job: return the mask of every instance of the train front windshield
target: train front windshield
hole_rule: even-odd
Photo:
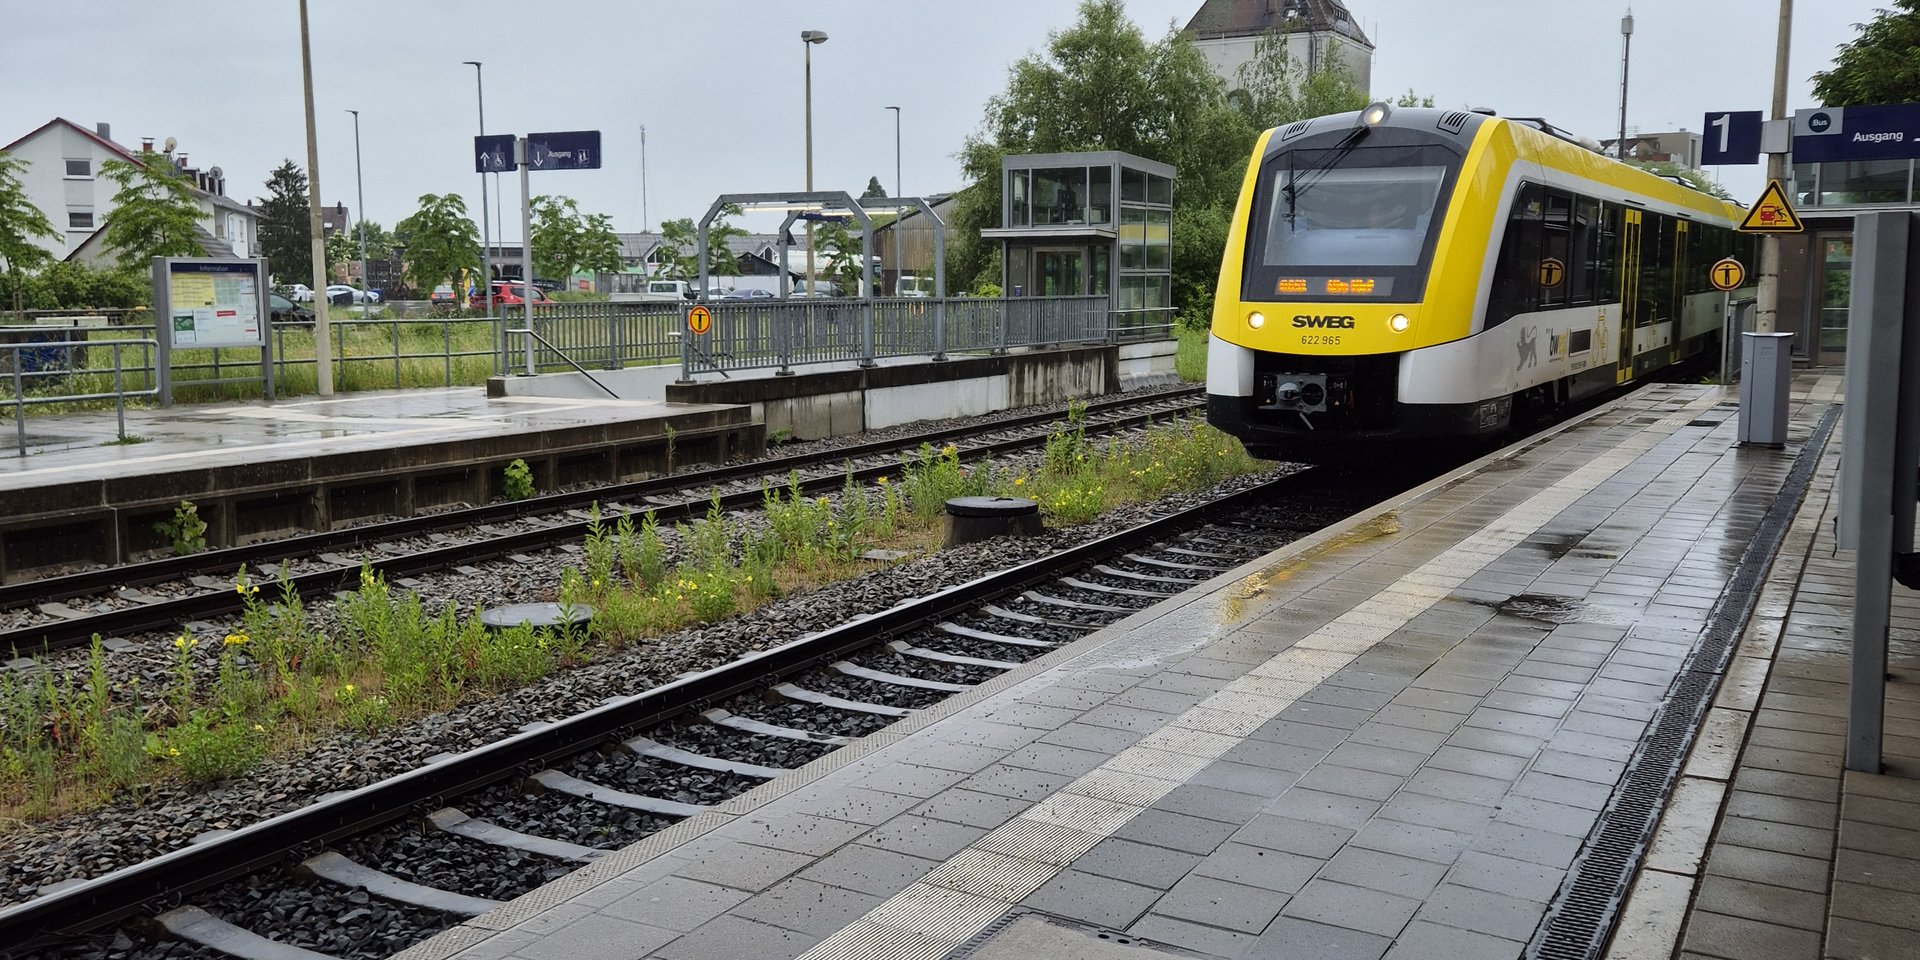
[[[1444,208],[1458,165],[1457,155],[1440,147],[1423,145],[1299,150],[1277,155],[1266,162],[1257,191],[1245,273],[1246,300],[1418,300]]]

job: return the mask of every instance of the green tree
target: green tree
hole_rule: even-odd
[[[1920,100],[1920,21],[1920,0],[1893,0],[1891,9],[1879,9],[1871,22],[1854,25],[1859,35],[1852,41],[1841,46],[1830,69],[1812,75],[1813,94],[1823,105],[1837,107],[1865,104],[1911,103]]]
[[[396,232],[407,237],[405,275],[412,287],[419,290],[429,290],[441,283],[448,283],[460,290],[463,271],[479,271],[482,262],[478,227],[468,216],[464,200],[456,194],[439,195],[427,194],[419,198],[420,210],[396,225]]]
[[[861,263],[863,256],[862,243],[841,223],[829,222],[820,226],[816,233],[816,247],[824,253],[825,263],[818,275],[821,279],[835,282],[843,292],[858,293],[862,288],[864,274]]]
[[[565,282],[581,271],[618,272],[622,266],[617,238],[612,230],[609,218],[603,214],[581,215],[575,199],[542,196],[534,198],[532,214],[532,239],[535,276]]]
[[[693,279],[699,277],[697,227],[691,218],[679,218],[663,223],[661,244],[657,256],[659,276],[679,279]],[[728,245],[729,237],[746,236],[746,231],[730,223],[726,217],[740,215],[741,208],[729,204],[710,226],[708,242],[710,275],[739,276],[740,268]]]
[[[205,251],[196,234],[202,215],[192,182],[170,157],[143,150],[136,163],[114,158],[101,164],[101,175],[119,187],[112,199],[114,207],[105,220],[105,247],[124,265],[139,265],[156,256],[205,256]]]
[[[293,161],[287,160],[274,169],[265,185],[268,192],[261,204],[258,230],[262,251],[274,276],[282,283],[311,283],[313,274],[312,265],[307,175]]]
[[[860,200],[883,198],[889,196],[886,188],[882,186],[877,176],[872,176],[864,191],[859,196]]]
[[[51,251],[34,242],[37,237],[55,241],[59,236],[43,212],[26,199],[20,173],[26,169],[26,163],[0,151],[0,261],[4,262],[11,277],[15,311],[22,309],[24,275],[42,268],[53,260]]]

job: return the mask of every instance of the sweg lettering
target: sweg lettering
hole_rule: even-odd
[[[1869,142],[1873,143],[1886,142],[1904,142],[1904,132],[1894,131],[1895,132],[1856,133],[1852,139],[1856,142]]]
[[[1298,328],[1334,328],[1351,329],[1355,327],[1355,318],[1351,316],[1327,315],[1297,315],[1292,318],[1292,325]]]

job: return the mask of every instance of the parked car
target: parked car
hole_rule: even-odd
[[[726,292],[720,299],[731,300],[768,300],[775,299],[775,294],[767,290],[755,288],[736,288]]]
[[[298,323],[311,327],[315,321],[314,310],[299,305],[287,297],[275,293],[270,295],[270,321],[276,323]]]
[[[685,280],[656,280],[647,281],[645,292],[641,295],[644,300],[688,300],[695,299],[697,295],[697,287]]]
[[[458,298],[451,284],[440,284],[433,288],[429,296],[430,306],[444,306],[449,307],[457,305]]]
[[[314,298],[312,289],[304,284],[295,283],[293,284],[283,285],[288,291],[287,298],[294,302],[311,302]]]
[[[525,287],[517,281],[496,281],[490,284],[493,302],[502,308],[525,306]],[[536,285],[532,291],[532,299],[536,308],[551,306],[556,304]],[[477,292],[470,298],[470,308],[484,310],[489,308],[487,295]]]
[[[381,294],[379,290],[359,288],[344,284],[334,284],[326,287],[326,293],[330,303],[342,305],[358,303],[377,303],[381,301]]]

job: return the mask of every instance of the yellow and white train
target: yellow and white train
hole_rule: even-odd
[[[1257,142],[1243,182],[1224,256],[1211,323],[1207,380],[1209,420],[1264,458],[1312,462],[1348,460],[1390,449],[1502,432],[1520,415],[1544,411],[1646,375],[1694,354],[1719,348],[1724,300],[1708,275],[1713,262],[1749,251],[1734,227],[1742,210],[1681,184],[1606,158],[1539,121],[1375,104],[1361,112],[1322,117],[1265,132]]]

